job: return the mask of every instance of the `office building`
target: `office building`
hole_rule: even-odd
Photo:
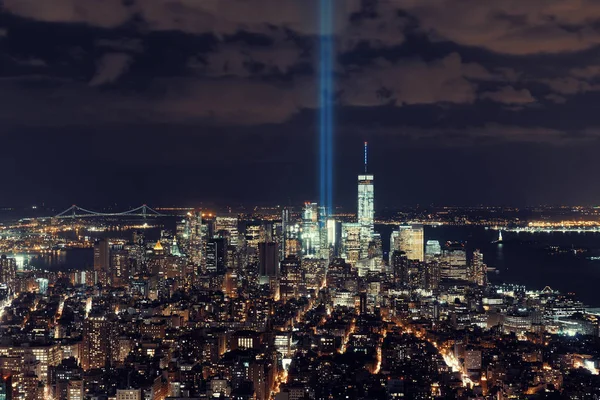
[[[81,363],[84,370],[88,370],[98,368],[102,368],[111,362],[112,341],[114,335],[112,323],[105,315],[99,313],[90,315],[84,322],[83,327],[83,343]]]
[[[230,245],[238,247],[239,243],[239,228],[238,226],[239,222],[237,217],[227,216],[218,216],[216,219],[216,231],[218,235],[223,236],[223,232],[226,232]]]
[[[463,243],[447,243],[445,247],[442,251],[441,262],[442,262],[441,273],[441,279],[462,280],[467,280],[468,276],[467,259],[466,251]]]
[[[429,240],[426,242],[425,251],[425,259],[428,261],[436,258],[437,257],[441,256],[442,250],[439,241],[435,240]]]
[[[346,259],[349,263],[354,264],[360,259],[361,251],[361,225],[358,223],[342,223],[342,258]]]
[[[10,288],[14,285],[14,281],[16,277],[17,268],[17,264],[15,258],[10,258],[3,254],[0,258],[0,284],[4,284]]]
[[[94,249],[93,272],[91,275],[93,281],[92,284],[100,284],[105,286],[110,284],[109,280],[110,276],[110,245],[108,239],[101,239],[94,244]]]
[[[313,258],[320,257],[321,253],[321,231],[319,223],[319,209],[317,203],[305,203],[302,218],[302,229],[301,233],[302,251],[304,257],[311,257]]]
[[[227,240],[223,238],[214,238],[208,240],[206,248],[206,271],[209,273],[225,274],[227,267]]]
[[[69,380],[67,388],[67,400],[84,400],[85,398],[84,386],[82,380]]]
[[[408,260],[424,261],[424,230],[423,225],[417,224],[411,225],[401,225],[396,233],[392,235],[393,244],[392,242],[390,252],[391,253],[395,250],[404,252]]]
[[[483,255],[478,248],[472,253],[471,266],[471,281],[476,284],[480,286],[485,286],[487,283],[487,267],[483,260]]]
[[[278,244],[274,242],[260,242],[259,245],[259,276],[264,277],[279,277],[279,263]]]
[[[367,142],[365,142],[364,165],[364,174],[358,175],[358,204],[357,221],[360,226],[360,258],[365,258],[368,254],[369,245],[372,239],[374,231],[374,175],[370,174],[367,174]]]

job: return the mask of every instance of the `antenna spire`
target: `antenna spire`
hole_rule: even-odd
[[[368,142],[365,141],[364,144],[364,163],[365,175],[367,172],[367,165],[368,157],[367,159],[368,151]]]

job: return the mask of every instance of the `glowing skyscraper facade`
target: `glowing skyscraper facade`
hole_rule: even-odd
[[[408,260],[424,261],[424,232],[423,225],[417,224],[411,225],[401,225],[398,230],[398,231],[392,234],[390,253],[396,250],[404,252]]]
[[[302,231],[301,233],[302,249],[303,256],[308,257],[319,257],[321,248],[321,233],[319,215],[319,206],[315,203],[305,203],[302,218]]]
[[[374,176],[370,174],[367,174],[367,142],[364,143],[364,165],[365,167],[364,174],[358,175],[358,223],[360,226],[360,257],[363,258],[367,256],[370,243],[373,237],[374,231]]]

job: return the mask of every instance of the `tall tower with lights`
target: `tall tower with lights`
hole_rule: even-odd
[[[363,258],[367,257],[369,245],[373,237],[374,231],[374,177],[372,174],[368,174],[368,143],[364,142],[364,173],[358,176],[358,214],[357,212],[358,221],[357,221],[360,226],[360,242],[361,246],[360,257]]]

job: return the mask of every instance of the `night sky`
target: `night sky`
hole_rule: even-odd
[[[110,204],[197,205],[201,202],[291,204],[318,199],[318,3],[305,0],[4,0],[0,20],[0,101],[1,175],[0,206],[15,206],[35,204],[98,206]],[[370,172],[375,174],[377,208],[420,204],[489,205],[600,204],[600,186],[596,180],[600,165],[600,0],[340,0],[336,5],[335,203],[352,208],[356,200],[356,176],[362,169],[362,142],[370,141]]]

